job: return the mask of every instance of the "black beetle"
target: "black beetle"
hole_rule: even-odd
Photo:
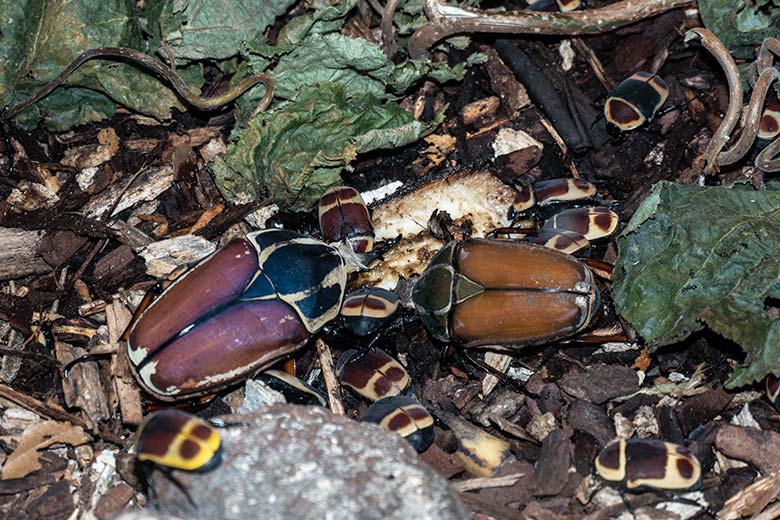
[[[382,399],[369,406],[360,421],[375,423],[390,431],[397,433],[403,437],[420,453],[428,449],[434,440],[433,417],[425,408],[413,398],[406,396],[395,396]]]
[[[236,239],[179,277],[146,308],[138,311],[138,318],[127,330],[128,350],[131,367],[139,383],[152,395],[162,400],[175,400],[213,392],[254,374],[301,347],[328,322],[337,316],[342,303],[347,275],[345,261],[336,249],[322,242],[290,231],[272,229],[249,233],[245,239]]]
[[[608,444],[599,454],[595,463],[597,473],[605,480],[619,485],[625,489],[631,491],[646,489],[683,491],[696,488],[701,482],[701,469],[698,460],[683,446],[658,440],[644,439],[616,439]]]
[[[607,131],[614,137],[621,133],[635,129],[652,120],[660,108],[666,101],[669,92],[668,85],[657,75],[646,72],[638,72],[623,81],[609,94],[604,107],[604,116],[607,122]]]
[[[288,403],[304,405],[327,406],[328,403],[326,397],[320,392],[307,383],[288,373],[280,370],[266,370],[256,377],[272,389],[277,391],[284,395]]]
[[[450,241],[434,256],[412,290],[412,300],[423,322],[433,337],[446,342],[453,341],[464,348],[489,345],[510,349],[552,341],[572,335],[587,327],[599,307],[599,293],[590,270],[580,261],[569,255],[526,242],[477,239],[470,239],[462,242]]]
[[[374,335],[398,309],[400,300],[394,293],[386,289],[374,287],[361,289],[351,292],[345,296],[340,313],[340,320],[343,328],[355,336],[363,338]]]
[[[222,444],[219,434],[214,426],[194,415],[175,409],[167,409],[148,415],[137,429],[131,451],[136,457],[137,463],[136,468],[140,475],[151,503],[156,505],[156,495],[151,477],[154,470],[158,469],[186,495],[190,503],[194,503],[188,491],[170,472],[175,469],[192,472],[206,472],[218,467],[222,458]]]

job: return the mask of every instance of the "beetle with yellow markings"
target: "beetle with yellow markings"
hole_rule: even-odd
[[[179,470],[191,472],[206,472],[214,469],[220,464],[222,456],[222,443],[215,426],[191,414],[175,409],[167,409],[149,415],[137,429],[131,452],[135,454],[137,462],[136,467],[151,503],[156,506],[157,502],[156,494],[151,477],[155,469],[159,470],[178,488],[184,493],[189,501],[194,504],[189,492],[172,474],[172,470]]]
[[[701,477],[700,463],[692,453],[683,446],[658,440],[644,439],[618,439],[608,444],[599,454],[595,464],[597,472],[603,480],[616,484],[628,491],[648,489],[678,491],[692,490],[700,485]]]
[[[368,408],[360,421],[371,422],[378,424],[387,430],[394,432],[406,439],[418,453],[424,452],[432,444],[434,437],[434,420],[430,413],[416,400],[407,396],[395,396],[381,399]]]

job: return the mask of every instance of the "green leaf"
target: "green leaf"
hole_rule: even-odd
[[[263,32],[274,23],[276,18],[286,12],[296,0],[235,0],[228,2],[221,0],[167,0],[161,14],[162,37],[171,50],[177,61],[184,63],[191,60],[223,60],[237,55],[243,41],[264,41]]]
[[[780,37],[780,8],[775,1],[771,6],[768,2],[757,2],[742,0],[699,0],[698,5],[700,15],[705,26],[719,38],[735,58],[750,59],[755,59],[755,47],[761,44],[766,37]]]
[[[335,83],[325,82],[316,87],[303,86],[296,99],[251,119],[247,128],[234,131],[226,156],[212,164],[217,183],[227,200],[244,202],[256,199],[260,193],[267,193],[272,201],[289,210],[302,211],[310,209],[323,192],[341,182],[340,174],[359,153],[383,147],[401,146],[414,141],[434,127],[414,121],[411,115],[392,102],[383,102],[370,95],[349,98],[344,87]]]
[[[11,105],[26,98],[59,73],[80,53],[91,48],[105,46],[119,46],[143,49],[142,26],[132,1],[126,0],[51,2],[40,0],[0,0],[0,10],[4,21],[0,38],[0,95],[4,104]],[[170,117],[172,107],[183,109],[175,94],[151,75],[129,64],[105,60],[93,60],[80,67],[65,84],[75,88],[60,88],[47,99],[29,108],[18,116],[17,123],[28,126],[36,124],[42,117],[49,128],[60,130],[79,124],[89,123],[111,115],[118,103],[161,120]]]
[[[640,206],[618,241],[620,255],[613,277],[613,296],[618,312],[629,321],[646,340],[655,347],[677,342],[706,326],[740,345],[746,354],[745,363],[734,371],[727,383],[728,387],[742,386],[761,379],[771,372],[780,375],[780,320],[767,313],[764,304],[780,297],[780,190],[775,186],[759,192],[744,184],[721,187],[686,186],[663,182],[654,186],[650,195]]]

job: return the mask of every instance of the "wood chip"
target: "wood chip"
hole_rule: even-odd
[[[484,362],[501,373],[506,373],[507,370],[512,360],[512,356],[496,352],[487,352],[484,358]],[[499,378],[490,373],[486,373],[482,380],[482,390],[481,397],[484,398],[490,394],[499,382]]]
[[[755,482],[727,500],[722,509],[718,512],[717,517],[720,520],[734,520],[745,517],[753,517],[760,512],[780,495],[780,474],[774,473]]]
[[[216,250],[216,245],[201,237],[192,235],[185,235],[155,242],[137,251],[146,261],[146,274],[155,277],[164,277],[180,266],[194,262],[206,257]]]
[[[452,487],[459,493],[476,490],[490,488],[505,487],[514,485],[518,480],[526,475],[523,473],[515,473],[496,477],[482,477],[469,479],[452,483]]]
[[[131,187],[123,194],[111,217],[141,202],[155,199],[172,185],[175,179],[174,169],[167,165],[147,169],[133,182]],[[83,214],[91,218],[99,218],[113,207],[116,200],[125,189],[128,180],[113,185],[88,202],[82,210]]]
[[[141,404],[140,390],[131,372],[127,350],[120,338],[130,322],[133,314],[126,308],[118,298],[114,299],[106,308],[106,317],[109,333],[109,341],[120,346],[118,353],[113,360],[113,369],[115,390],[123,423],[129,425],[138,425],[142,421],[143,411]]]

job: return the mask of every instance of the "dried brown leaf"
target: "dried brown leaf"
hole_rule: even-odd
[[[55,444],[66,444],[72,446],[78,446],[86,443],[89,439],[82,428],[65,422],[45,421],[31,427],[23,434],[17,447],[9,456],[2,469],[2,479],[4,480],[24,477],[41,467],[39,458],[41,450]]]

